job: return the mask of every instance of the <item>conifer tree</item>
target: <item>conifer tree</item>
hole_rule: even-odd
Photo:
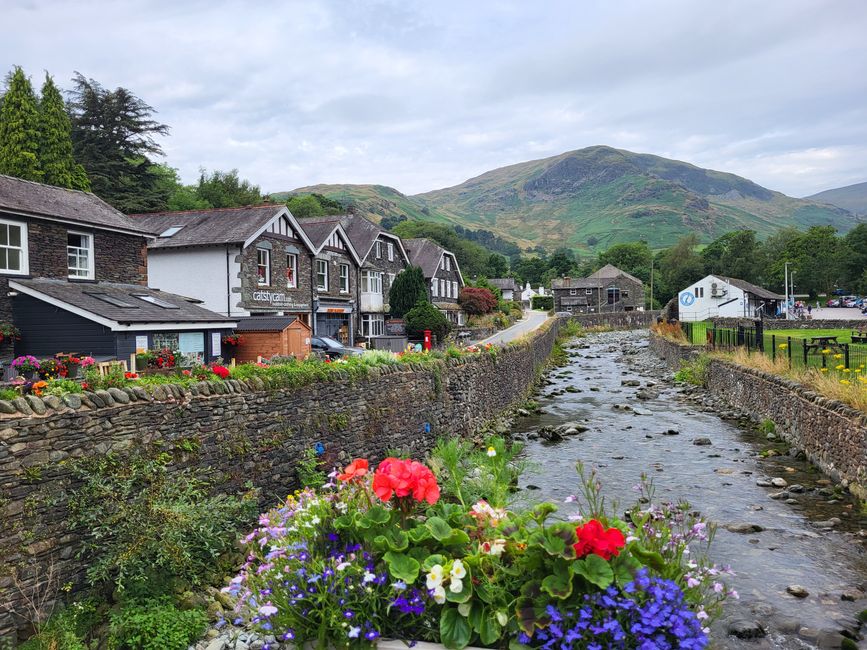
[[[32,181],[41,181],[43,176],[38,158],[39,144],[39,114],[36,99],[30,81],[25,75],[21,67],[16,66],[7,78],[7,91],[3,98],[2,108],[0,108],[0,173]]]
[[[39,106],[39,160],[43,174],[43,182],[52,185],[74,189],[90,190],[90,183],[84,168],[74,160],[71,136],[71,123],[60,92],[50,76],[46,73],[46,78],[42,88]]]

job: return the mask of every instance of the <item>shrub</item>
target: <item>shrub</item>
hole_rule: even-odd
[[[73,380],[65,379],[49,379],[47,385],[42,391],[44,395],[51,395],[60,396],[71,393],[81,393],[83,389],[79,383]]]
[[[37,633],[20,646],[18,650],[87,650],[88,646],[85,642],[87,635],[96,622],[97,618],[97,604],[95,600],[88,599],[76,602],[55,612],[44,625],[40,626]]]
[[[531,309],[536,310],[549,311],[554,309],[554,301],[553,296],[533,296],[531,299]]]
[[[705,386],[707,381],[707,374],[710,358],[708,355],[700,355],[691,361],[681,361],[681,366],[674,376],[675,380],[700,386]]]
[[[452,328],[446,316],[429,302],[425,302],[419,304],[405,314],[406,331],[409,336],[418,338],[422,337],[425,330],[430,330],[441,342]]]
[[[138,593],[159,593],[172,587],[174,583],[199,585],[219,570],[218,559],[231,550],[239,532],[254,515],[256,500],[226,495],[209,496],[207,482],[187,471],[169,475],[167,465],[172,459],[167,453],[153,459],[135,452],[125,458],[112,454],[78,462],[73,467],[74,475],[83,483],[71,494],[70,505],[73,525],[87,531],[83,544],[83,553],[88,562],[87,579],[93,586],[105,586],[122,593],[128,589]]]
[[[107,646],[111,650],[132,649],[139,650],[184,650],[204,633],[207,623],[207,615],[201,610],[180,610],[167,598],[127,601],[119,609],[111,612]]]
[[[327,476],[322,470],[322,463],[314,448],[307,448],[302,453],[302,457],[298,460],[296,470],[299,482],[302,487],[318,488],[324,485],[327,481]]]
[[[469,314],[478,315],[491,313],[497,306],[497,298],[489,289],[473,287],[465,287],[460,291],[458,302],[463,309]]]
[[[20,396],[19,392],[12,388],[4,388],[0,390],[0,399],[7,400],[11,400],[15,399]]]

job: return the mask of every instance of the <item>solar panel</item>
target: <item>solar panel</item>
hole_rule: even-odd
[[[91,292],[83,292],[87,295],[115,306],[123,308],[136,309],[138,306],[124,300],[124,299],[103,293]]]
[[[166,309],[179,309],[179,306],[173,304],[151,295],[145,294],[130,294],[135,297],[146,302],[160,307]]]

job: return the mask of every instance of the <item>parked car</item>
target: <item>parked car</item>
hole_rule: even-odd
[[[324,336],[320,337],[312,337],[311,342],[311,347],[313,352],[332,360],[342,358],[346,356],[359,355],[365,351],[361,348],[345,346],[338,341],[329,337]]]
[[[826,306],[829,307],[839,307],[841,301],[838,299],[832,299],[827,301]]]

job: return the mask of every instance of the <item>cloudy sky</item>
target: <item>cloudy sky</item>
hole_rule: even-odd
[[[660,155],[739,174],[795,197],[867,179],[867,3],[862,0],[566,0],[562,2],[379,1],[153,0],[124,1],[4,0],[0,62],[22,65],[36,82],[46,69],[65,87],[76,70],[108,87],[126,86],[156,108],[172,134],[163,142],[168,162],[191,182],[200,168],[236,169],[269,192],[317,183],[382,183],[410,194],[455,184],[490,169],[600,143]]]

